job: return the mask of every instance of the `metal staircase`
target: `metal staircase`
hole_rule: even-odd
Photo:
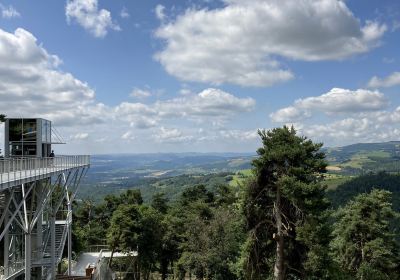
[[[60,259],[62,255],[62,253],[65,243],[66,230],[67,226],[66,227],[65,221],[56,221],[55,230],[55,243],[56,259]],[[44,258],[49,258],[51,255],[51,238],[49,238],[44,250]],[[64,222],[64,224],[63,224],[59,222]]]

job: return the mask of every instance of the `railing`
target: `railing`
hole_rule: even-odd
[[[0,267],[0,280],[7,279],[13,275],[22,272],[25,268],[25,264],[24,260],[21,260],[17,261],[9,263],[8,267]]]
[[[107,251],[111,251],[109,246],[105,244],[100,244],[102,245],[92,245],[88,246],[87,252],[95,253],[98,252]]]
[[[97,280],[105,280],[116,279],[115,273],[109,268],[108,263],[102,256],[103,250],[101,250],[99,256],[97,263],[95,265],[95,269],[92,276],[92,279]]]
[[[45,175],[50,173],[64,170],[78,167],[87,166],[90,164],[90,156],[86,155],[80,155],[76,156],[60,156],[49,158],[8,158],[0,159],[0,183],[8,182],[13,180],[27,178],[35,176]]]

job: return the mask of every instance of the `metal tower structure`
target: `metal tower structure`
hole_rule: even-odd
[[[90,157],[85,155],[79,156],[66,156],[48,157],[51,150],[51,133],[46,129],[50,122],[40,119],[28,119],[25,123],[23,119],[7,119],[5,127],[5,145],[6,157],[0,160],[0,280],[7,279],[55,279],[58,265],[61,261],[66,243],[68,244],[68,274],[71,274],[71,267],[72,251],[71,247],[72,205],[81,180],[85,175],[90,165]],[[47,126],[42,126],[45,121]]]

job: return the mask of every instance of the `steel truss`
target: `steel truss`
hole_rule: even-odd
[[[71,246],[72,206],[81,180],[87,172],[89,165],[68,169],[50,177],[19,185],[0,191],[0,241],[3,245],[3,266],[0,272],[0,279],[13,279],[19,275],[25,274],[25,279],[55,279],[57,265],[61,262],[64,246],[68,238],[68,275],[71,275],[71,265],[72,251]]]

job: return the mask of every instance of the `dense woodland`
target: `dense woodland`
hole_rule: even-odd
[[[150,203],[144,203],[140,190],[129,190],[119,195],[107,195],[101,203],[94,203],[90,200],[84,200],[75,205],[74,230],[75,252],[86,250],[92,245],[107,244],[114,252],[138,250],[138,256],[134,266],[127,264],[117,264],[140,273],[142,279],[150,279],[151,273],[159,273],[163,279],[183,279],[188,276],[194,279],[353,279],[371,280],[376,279],[400,279],[399,215],[400,175],[383,173],[363,175],[345,183],[334,190],[326,191],[323,180],[327,165],[324,154],[321,150],[322,145],[297,135],[293,128],[284,127],[268,131],[260,131],[262,146],[257,152],[258,156],[253,162],[252,175],[235,187],[220,183],[212,185],[199,184],[185,189],[175,200],[169,201],[165,193],[155,193]],[[117,260],[111,259],[109,265],[115,268]]]

